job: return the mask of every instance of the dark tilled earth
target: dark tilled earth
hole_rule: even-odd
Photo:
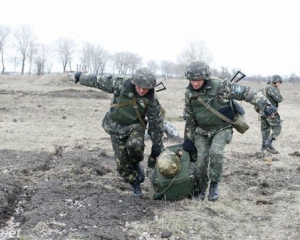
[[[152,218],[153,208],[162,208],[162,202],[146,199],[137,199],[130,196],[130,189],[128,184],[123,183],[121,179],[115,175],[114,162],[113,158],[102,153],[100,149],[89,151],[82,149],[76,149],[66,152],[58,148],[55,156],[48,153],[24,152],[0,150],[0,164],[10,166],[12,162],[18,166],[16,170],[4,172],[0,177],[0,199],[1,203],[0,214],[0,222],[2,226],[10,218],[14,215],[14,221],[21,223],[22,235],[47,239],[61,239],[65,237],[81,239],[134,239],[134,236],[128,236],[124,230],[126,221],[138,221],[145,218]]]

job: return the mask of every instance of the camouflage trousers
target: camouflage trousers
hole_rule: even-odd
[[[208,187],[209,180],[215,182],[221,182],[222,174],[223,170],[224,152],[225,146],[231,142],[233,134],[232,128],[227,128],[217,132],[211,131],[205,131],[200,128],[197,128],[195,134],[195,145],[197,149],[197,160],[196,164],[197,166],[198,182],[197,187],[204,190]]]
[[[133,166],[138,163],[144,159],[144,152],[145,148],[144,139],[144,129],[139,128],[131,131],[128,136],[120,138],[120,136],[115,134],[110,134],[112,145],[114,152],[117,168],[118,173],[122,176],[125,182],[132,182],[136,180],[138,175],[137,169]]]
[[[282,127],[281,125],[281,121],[279,116],[278,116],[274,118],[261,117],[260,119],[261,121],[261,127],[262,141],[262,145],[264,145],[265,141],[271,136],[274,140],[277,139],[281,132]]]

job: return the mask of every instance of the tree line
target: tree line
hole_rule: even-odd
[[[67,72],[82,71],[97,74],[102,74],[106,72],[110,63],[110,69],[114,74],[123,75],[131,74],[138,68],[143,65],[143,58],[136,53],[126,52],[119,52],[112,54],[110,53],[100,45],[88,42],[84,43],[79,50],[74,39],[66,38],[58,38],[52,45],[48,45],[38,42],[31,27],[27,25],[20,25],[13,29],[6,25],[0,25],[0,46],[1,62],[2,68],[1,73],[5,74],[6,67],[5,66],[8,62],[14,64],[14,72],[16,72],[16,67],[21,65],[21,76],[25,73],[41,75],[51,73],[54,62],[59,62],[63,73]],[[177,62],[167,60],[159,62],[151,60],[146,63],[148,67],[166,79],[171,78],[183,78],[186,64],[191,61],[197,59],[210,63],[213,59],[204,41],[200,40],[191,40],[183,51],[177,56]],[[216,69],[211,69],[212,75],[227,79],[231,79],[239,69],[232,69],[230,70],[226,67],[222,66],[220,72]],[[248,80],[259,81],[269,80],[259,76],[252,76],[247,78]],[[289,81],[297,82],[300,81],[299,77],[292,73],[289,77]],[[76,53],[80,55],[80,63],[76,65],[76,69],[71,69],[74,65]]]

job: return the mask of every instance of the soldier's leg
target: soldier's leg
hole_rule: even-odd
[[[179,132],[174,125],[170,122],[165,120],[164,123],[164,133],[168,136],[166,137],[171,138],[178,139],[179,137]]]
[[[117,166],[117,170],[120,175],[124,180],[124,181],[129,183],[134,181],[137,177],[137,173],[133,169],[131,161],[129,157],[128,158],[128,153],[126,147],[126,143],[128,138],[124,138],[120,139],[117,135],[110,135],[111,137],[112,145]]]
[[[230,143],[232,139],[233,133],[232,129],[226,129],[214,135],[212,143],[210,150],[209,176],[210,182],[211,180],[208,199],[210,201],[217,201],[218,199],[219,190],[218,187],[218,183],[221,182],[223,169],[224,151],[226,145]]]
[[[277,139],[281,132],[281,122],[279,117],[274,117],[276,118],[268,118],[267,120],[269,125],[272,130],[272,132],[268,139],[267,139],[265,143],[267,151],[274,154],[278,154],[279,152],[273,147],[272,142]]]
[[[262,151],[266,150],[266,148],[265,143],[270,136],[271,130],[271,128],[267,120],[269,118],[263,117],[259,118],[261,119],[261,127],[262,143],[261,149]]]
[[[276,140],[280,134],[282,129],[281,121],[279,117],[274,117],[276,118],[270,118],[267,120],[272,130],[271,136],[273,140]]]
[[[197,168],[198,182],[196,188],[198,191],[196,198],[200,198],[197,200],[204,200],[207,187],[208,187],[208,182],[209,180],[208,175],[209,155],[209,151],[211,144],[211,140],[209,137],[196,133],[195,140],[195,145],[197,149],[197,159],[196,164]]]
[[[144,129],[141,127],[132,131],[129,136],[126,143],[126,148],[128,152],[128,156],[130,160],[132,167],[132,168],[135,173],[136,178],[131,184],[133,188],[133,195],[139,197],[143,196],[142,195],[142,190],[140,185],[145,179],[145,173],[143,168],[140,163],[144,158],[145,143],[144,142]]]

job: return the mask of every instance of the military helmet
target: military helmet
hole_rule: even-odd
[[[275,83],[278,82],[282,83],[282,77],[279,75],[273,75],[271,78],[271,83]]]
[[[157,167],[160,173],[164,176],[168,178],[174,177],[178,172],[180,170],[181,166],[180,158],[173,152],[167,149],[163,151],[162,152],[158,157],[157,160]]]
[[[143,88],[149,88],[149,89],[153,88],[157,85],[156,81],[156,77],[154,72],[149,68],[145,67],[137,69],[133,75],[131,82],[135,85],[136,85]]]
[[[210,74],[209,65],[207,64],[203,61],[197,60],[195,60],[191,62],[186,66],[186,70],[185,75],[187,79],[192,80],[200,80],[204,79],[205,80],[210,80]]]

